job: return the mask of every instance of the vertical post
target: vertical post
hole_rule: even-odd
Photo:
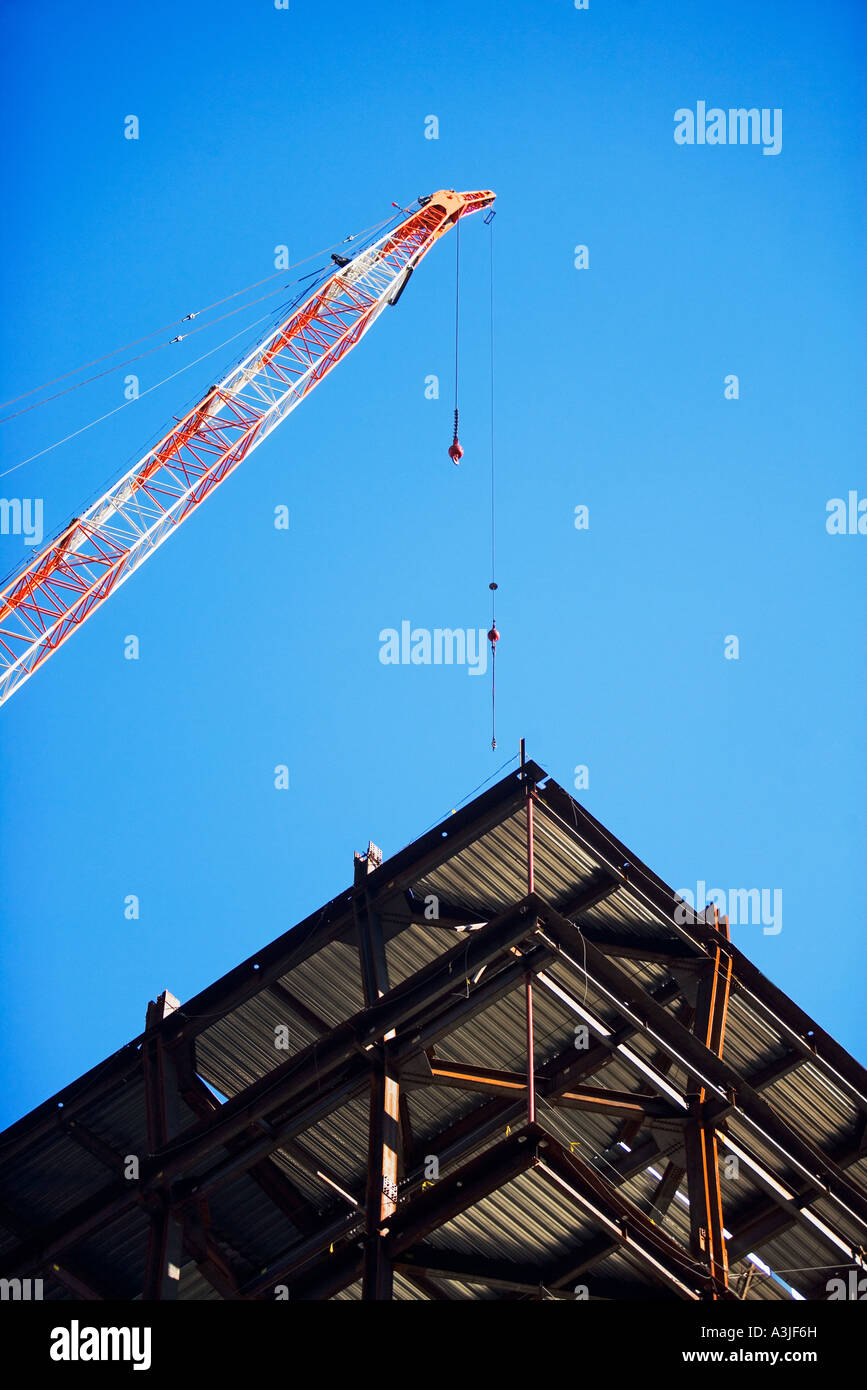
[[[384,1251],[383,1237],[387,1230],[387,1221],[396,1210],[398,1191],[398,1166],[401,1144],[399,1077],[390,1055],[395,1031],[391,1030],[374,1048],[375,1059],[371,1074],[369,1113],[368,1164],[365,1210],[366,1224],[362,1294],[363,1300],[390,1300],[393,1296],[393,1271]],[[380,920],[366,892],[361,907],[356,909],[362,983],[366,1006],[372,1005],[388,991],[389,984],[385,941]],[[355,855],[355,886],[360,889],[369,873],[382,863],[382,852],[371,841],[366,855]]]
[[[711,1298],[716,1299],[719,1286],[728,1287],[728,1264],[723,1231],[723,1215],[718,1150],[713,1121],[706,1121],[703,1114],[704,1104],[699,1094],[689,1096],[690,1114],[685,1126],[685,1140],[690,1211],[690,1247],[694,1258],[706,1265],[712,1280]]]
[[[388,1073],[387,1044],[377,1044],[378,1057],[371,1076],[367,1185],[366,1190],[366,1232],[362,1288],[362,1300],[390,1300],[393,1295],[393,1271],[384,1249],[384,1224],[396,1209],[397,1189],[397,1145],[399,1141],[398,1107],[399,1099],[396,1079]]]
[[[172,1299],[177,1296],[182,1255],[182,1227],[173,1214],[169,1190],[159,1190],[151,1215],[142,1298],[147,1301]],[[171,1059],[167,1058],[160,1032],[143,1044],[142,1057],[148,1144],[150,1153],[158,1152],[178,1130],[178,1091],[174,1074],[167,1078],[167,1066],[173,1070]],[[145,1029],[150,1030],[179,1007],[179,1001],[165,991],[156,1001],[148,1004]]]
[[[684,1130],[690,1226],[690,1250],[693,1258],[709,1267],[708,1215],[705,1185],[705,1176],[700,1138],[701,1126],[701,1106],[698,1094],[692,1093],[687,1096],[689,1111]]]
[[[692,1254],[706,1264],[712,1279],[712,1297],[716,1298],[717,1286],[728,1287],[728,1267],[719,1166],[719,1156],[714,1121],[705,1118],[706,1089],[702,1086],[697,1095],[689,1096],[690,1112],[685,1129]],[[710,1051],[722,1057],[732,974],[732,957],[716,947],[698,987],[694,1030]]]
[[[722,1057],[733,967],[732,956],[722,952],[720,947],[715,947],[709,963],[698,985],[694,1030],[708,1049]],[[700,1097],[705,1098],[704,1087]]]
[[[529,1124],[535,1124],[535,1089],[533,995],[532,975],[528,972],[525,978],[525,994],[527,1038],[527,1118]]]
[[[728,915],[720,917],[717,905],[713,903],[714,924],[715,930],[722,933],[728,942],[731,939]]]
[[[702,1153],[703,1168],[706,1176],[707,1203],[710,1239],[710,1268],[713,1278],[728,1288],[728,1259],[723,1231],[724,1223],[719,1166],[718,1144],[713,1123],[703,1123],[701,1129]]]
[[[527,1109],[528,1123],[535,1123],[534,1029],[533,1012],[533,994],[532,975],[528,972],[525,978],[525,996],[527,1051]],[[534,794],[532,788],[527,788],[527,893],[534,893]],[[522,770],[524,765],[524,740],[521,739],[521,756]]]
[[[152,1213],[147,1248],[145,1274],[142,1295],[143,1302],[176,1299],[179,1285],[182,1242],[181,1228],[171,1212],[166,1194],[161,1193],[157,1200],[157,1207]]]

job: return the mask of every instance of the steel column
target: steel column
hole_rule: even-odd
[[[690,1114],[685,1127],[685,1135],[690,1213],[691,1247],[693,1255],[707,1264],[712,1279],[711,1296],[716,1299],[718,1283],[728,1287],[728,1257],[723,1233],[724,1225],[718,1146],[714,1120],[706,1115],[707,1089],[702,1085],[697,1096],[689,1096]],[[732,959],[717,946],[710,948],[711,964],[699,982],[694,1030],[710,1051],[722,1058],[732,973]]]
[[[177,1296],[182,1258],[183,1238],[182,1228],[172,1209],[168,1185],[160,1185],[155,1194],[150,1223],[142,1298],[146,1301],[172,1299]],[[158,1032],[144,1043],[142,1057],[149,1155],[157,1153],[175,1136],[179,1127],[176,1076],[167,1083],[166,1066],[173,1068],[171,1059],[167,1058],[161,1034]],[[153,1028],[179,1007],[178,1001],[165,991],[156,1001],[148,1004],[145,1029]]]
[[[368,1164],[365,1208],[366,1224],[362,1292],[363,1300],[390,1300],[393,1296],[393,1269],[382,1242],[387,1222],[396,1209],[398,1190],[398,1156],[401,1146],[399,1118],[399,1081],[392,1048],[395,1030],[391,1028],[375,1046],[376,1060],[371,1077],[369,1116]],[[356,920],[363,991],[366,1005],[372,1006],[389,993],[389,979],[385,942],[380,920],[366,891],[360,903],[356,900]],[[357,888],[381,863],[381,852],[371,842],[366,855],[355,858],[355,882]]]

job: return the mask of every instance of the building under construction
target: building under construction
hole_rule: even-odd
[[[143,1034],[0,1135],[0,1263],[14,1293],[41,1278],[44,1299],[363,1299],[818,1300],[862,1277],[867,1233],[867,1073],[731,943],[726,923],[696,913],[534,763],[528,763],[383,864],[374,847],[356,858],[354,886],[182,1006],[167,993],[149,1005]]]

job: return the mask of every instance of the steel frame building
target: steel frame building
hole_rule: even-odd
[[[45,1298],[63,1299],[779,1299],[828,1297],[829,1279],[863,1275],[867,1225],[867,1073],[756,968],[730,940],[726,924],[699,916],[532,761],[383,864],[373,846],[357,859],[353,886],[181,1007],[167,992],[148,1007],[145,1033],[0,1135],[0,1277],[43,1280]]]

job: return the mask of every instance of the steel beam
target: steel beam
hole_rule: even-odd
[[[395,1032],[392,1028],[374,1047],[375,1061],[371,1071],[366,1199],[365,1204],[365,1236],[362,1293],[362,1300],[384,1301],[393,1299],[393,1267],[385,1252],[383,1227],[396,1209],[398,1193],[398,1156],[401,1148],[399,1071],[394,1059],[392,1044]],[[385,942],[380,922],[369,894],[365,893],[355,912],[364,999],[369,1008],[390,992]],[[356,875],[359,880],[364,870],[356,859]]]
[[[384,1045],[377,1045],[379,1056],[371,1078],[367,1189],[365,1207],[365,1232],[362,1293],[362,1300],[390,1300],[393,1296],[393,1266],[386,1253],[383,1227],[397,1207],[397,1149],[399,1138],[397,1082],[390,1076]]]
[[[147,1006],[146,1029],[149,1035],[142,1049],[142,1059],[148,1146],[150,1156],[164,1149],[177,1134],[180,1126],[177,1080],[173,1073],[171,1060],[167,1059],[162,1035],[157,1026],[166,1017],[177,1009],[178,1001],[165,992]],[[174,1299],[177,1295],[181,1271],[183,1240],[182,1226],[172,1209],[168,1183],[160,1173],[153,1190],[142,1297],[144,1301]]]
[[[707,1115],[707,1089],[702,1086],[697,1095],[689,1096],[690,1114],[685,1126],[686,1168],[690,1206],[691,1249],[694,1257],[705,1261],[712,1277],[714,1294],[719,1282],[728,1287],[728,1261],[726,1247],[715,1120]],[[709,1051],[722,1059],[732,974],[732,958],[717,946],[699,980],[693,1031]]]
[[[609,1115],[619,1115],[640,1125],[649,1117],[679,1118],[683,1113],[670,1101],[644,1091],[634,1092],[589,1086],[564,1089],[544,1075],[535,1075],[535,1091],[539,1096],[562,1108],[589,1111]],[[526,1096],[528,1084],[524,1073],[436,1059],[431,1064],[428,1074],[412,1073],[405,1078],[404,1085],[409,1087],[456,1089],[496,1096]]]

